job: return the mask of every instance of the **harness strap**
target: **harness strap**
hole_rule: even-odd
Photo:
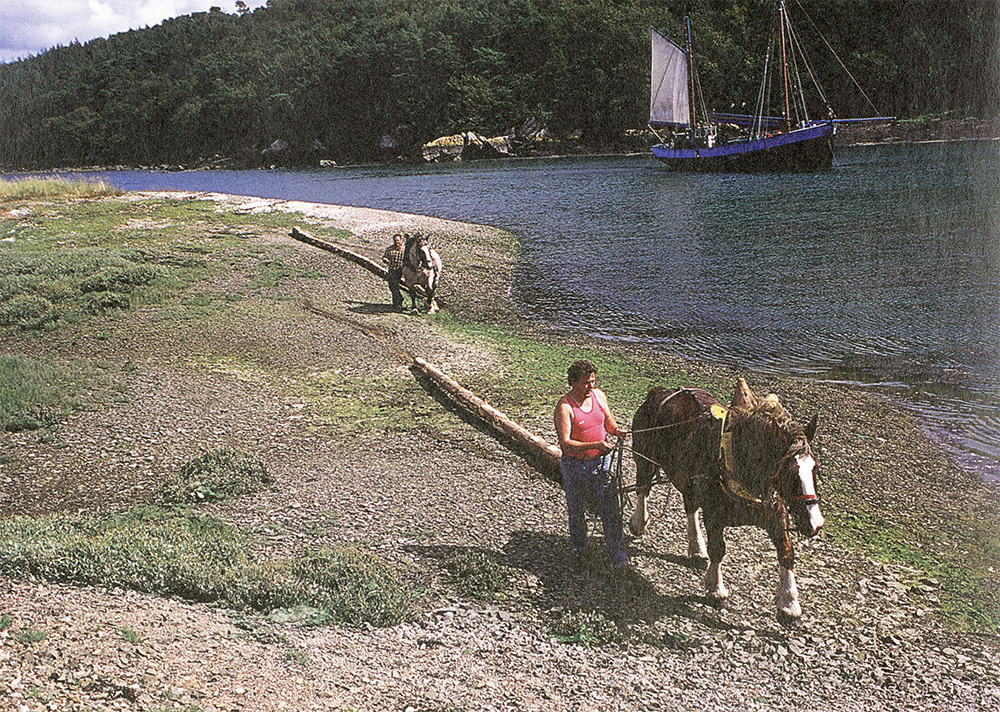
[[[735,478],[735,466],[732,448],[732,432],[727,429],[730,410],[719,404],[715,404],[711,408],[712,416],[720,421],[720,435],[719,458],[723,465],[720,479],[724,490],[729,494],[758,506],[764,506],[763,501],[746,490],[740,482]]]

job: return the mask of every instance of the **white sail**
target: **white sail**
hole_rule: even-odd
[[[688,83],[688,55],[684,50],[653,28],[651,32],[652,52],[650,107],[649,123],[653,125],[668,125],[690,126],[690,103]]]

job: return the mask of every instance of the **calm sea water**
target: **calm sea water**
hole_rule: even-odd
[[[1000,142],[855,147],[839,151],[833,169],[801,174],[743,175],[695,175],[668,172],[647,156],[514,160],[445,165],[357,167],[299,171],[110,172],[101,176],[121,188],[212,191],[388,209],[495,225],[515,232],[522,244],[514,297],[540,319],[609,339],[634,341],[712,363],[849,383],[886,394],[907,406],[962,465],[1000,484]]]

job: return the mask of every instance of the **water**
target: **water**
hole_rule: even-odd
[[[887,394],[906,406],[962,465],[1000,484],[1000,142],[959,143],[856,147],[839,151],[832,170],[798,174],[750,175],[692,175],[667,172],[647,156],[518,160],[446,165],[358,167],[299,171],[110,172],[101,176],[121,188],[213,191],[397,210],[499,226],[517,233],[522,244],[514,297],[540,319],[609,339],[629,340],[716,364],[844,382]]]

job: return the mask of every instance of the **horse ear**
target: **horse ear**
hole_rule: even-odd
[[[806,427],[805,426],[804,432],[806,439],[810,441],[812,440],[816,432],[818,424],[818,414],[814,414],[812,418]]]
[[[743,377],[738,378],[731,402],[731,408],[741,410],[748,410],[754,408],[757,401],[756,397]]]

